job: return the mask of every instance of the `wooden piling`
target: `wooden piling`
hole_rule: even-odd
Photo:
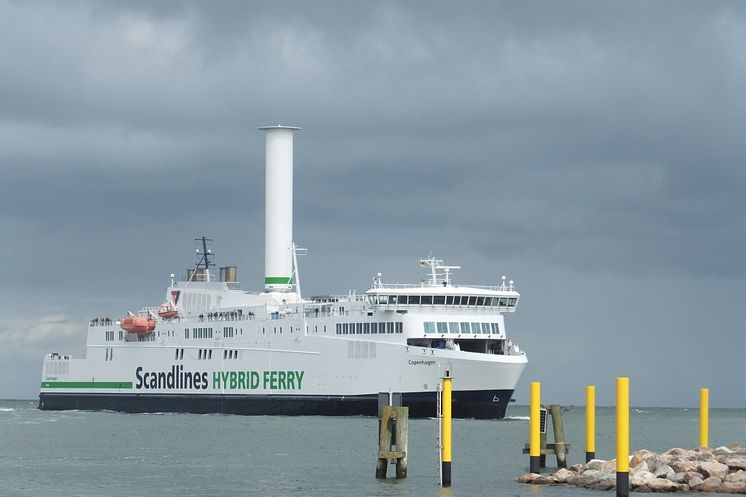
[[[552,404],[550,407],[550,416],[551,414],[555,442],[554,445],[554,450],[556,457],[558,468],[567,468],[567,459],[566,459],[568,448],[565,441],[561,407],[560,405]]]
[[[407,478],[408,417],[408,407],[401,407],[383,406],[380,421],[378,458],[376,468],[376,478],[385,479],[389,463],[396,465],[396,478]]]

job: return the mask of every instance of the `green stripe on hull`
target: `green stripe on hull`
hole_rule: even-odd
[[[265,277],[265,284],[278,284],[289,285],[291,282],[291,277]]]
[[[132,382],[92,382],[41,382],[41,388],[77,388],[100,389],[132,389]]]

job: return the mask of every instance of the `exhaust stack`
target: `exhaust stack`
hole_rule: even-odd
[[[283,291],[292,287],[292,247],[293,237],[292,233],[293,213],[293,133],[302,128],[277,125],[257,128],[266,132],[266,172],[265,195],[265,291]]]

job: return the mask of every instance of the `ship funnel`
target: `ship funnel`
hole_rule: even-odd
[[[292,254],[293,192],[293,133],[301,128],[277,125],[258,128],[266,132],[265,242],[265,289],[269,291],[281,291],[290,288],[292,284]]]

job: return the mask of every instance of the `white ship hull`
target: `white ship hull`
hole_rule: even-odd
[[[172,411],[185,412],[220,412],[242,414],[324,414],[328,415],[375,414],[379,392],[402,393],[414,416],[435,416],[436,389],[444,370],[449,368],[454,379],[454,415],[461,417],[501,418],[526,362],[525,355],[499,355],[407,345],[405,333],[395,334],[339,336],[334,333],[337,323],[383,319],[366,313],[365,317],[321,318],[250,319],[231,321],[180,320],[159,322],[155,341],[89,345],[86,359],[67,359],[50,355],[45,360],[39,406],[44,409],[107,409],[134,412]],[[212,338],[185,338],[185,330],[220,329],[233,327],[233,338],[214,333]],[[119,334],[116,325],[94,326],[88,330],[94,337]],[[404,318],[403,329],[417,325],[417,320]]]

